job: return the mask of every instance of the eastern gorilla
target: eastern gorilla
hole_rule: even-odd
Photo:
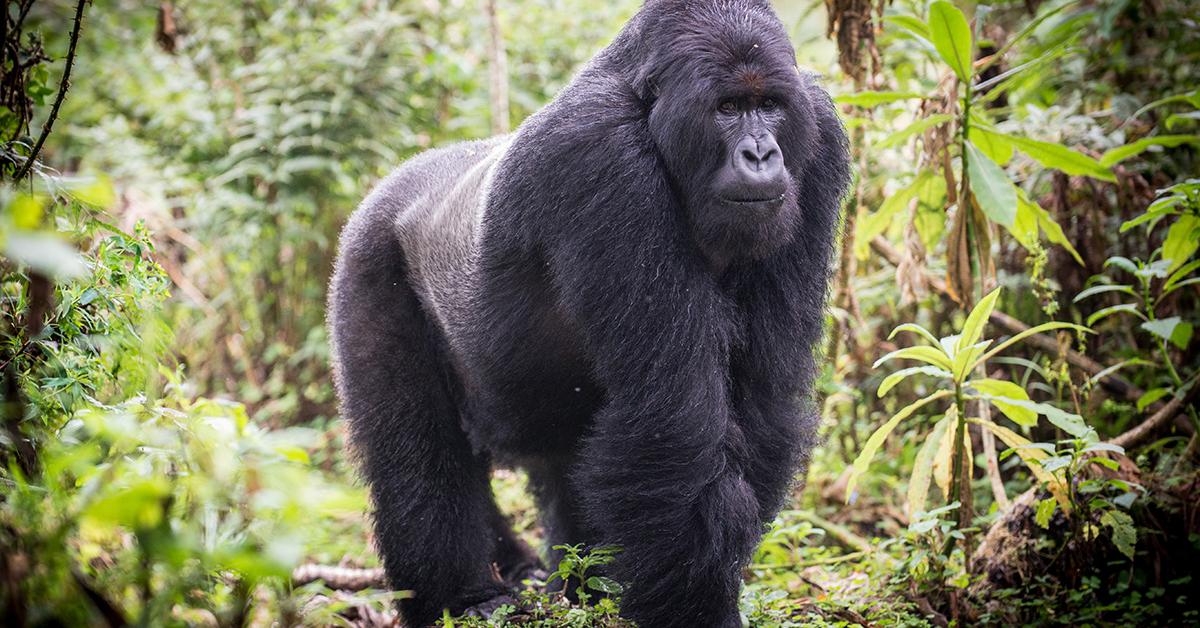
[[[737,602],[741,571],[813,444],[816,418],[809,396],[823,319],[830,263],[849,167],[845,134],[827,94],[797,66],[785,29],[766,0],[651,0],[553,101],[509,136],[428,151],[404,164],[367,197],[343,231],[329,305],[339,395],[362,472],[371,489],[378,549],[393,587],[416,592],[399,606],[408,625],[427,625],[443,612],[490,608],[539,563],[498,511],[489,488],[489,465],[521,466],[530,477],[550,544],[616,544],[623,548],[608,574],[626,585],[621,613],[643,626],[740,626]]]

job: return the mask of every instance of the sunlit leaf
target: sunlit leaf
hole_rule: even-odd
[[[924,132],[930,128],[953,120],[953,116],[946,114],[933,114],[917,121],[889,135],[875,145],[875,148],[880,149],[890,148],[901,143],[910,137]]]
[[[906,500],[910,517],[914,517],[924,510],[933,471],[934,460],[946,431],[951,423],[948,417],[944,417],[933,426],[930,433],[926,435],[915,459],[913,469],[909,479]]]
[[[865,443],[862,450],[853,462],[846,489],[846,496],[847,502],[851,498],[858,480],[867,470],[872,459],[889,434],[894,430],[899,423],[930,402],[949,396],[952,392],[942,389],[907,406],[898,412],[873,433]]]
[[[44,206],[46,201],[44,197],[28,194],[19,194],[9,203],[8,210],[12,216],[13,223],[18,229],[33,230],[40,225],[44,211]]]
[[[1007,164],[1011,159],[1014,152],[1011,143],[1007,142],[1003,135],[983,128],[973,128],[970,135],[971,142],[985,155],[999,165]]]
[[[1178,213],[1176,206],[1183,200],[1178,197],[1168,197],[1157,201],[1153,204],[1142,214],[1134,218],[1123,223],[1119,229],[1119,233],[1124,233],[1129,230],[1145,223],[1159,219],[1168,215],[1172,215]]]
[[[940,349],[922,345],[903,348],[887,354],[879,359],[874,363],[873,368],[877,368],[884,363],[897,359],[912,359],[921,361],[948,371],[952,370],[952,364],[949,358]]]
[[[1010,229],[1014,227],[1017,205],[1017,196],[1015,188],[1005,172],[996,164],[980,152],[971,142],[967,142],[967,164],[970,177],[971,191],[980,208],[989,219]]]
[[[860,218],[856,225],[855,232],[855,253],[858,258],[865,260],[869,253],[870,240],[885,232],[891,224],[895,217],[908,207],[909,203],[917,194],[926,181],[933,177],[932,171],[926,170],[917,175],[910,184],[890,195],[883,201],[877,211],[866,215]]]
[[[947,424],[946,429],[940,434],[940,438],[937,444],[933,462],[932,474],[935,484],[939,489],[944,500],[949,498],[953,473],[953,449],[954,435],[957,430],[958,413],[956,407],[951,405],[947,410],[944,420]]]
[[[892,340],[901,332],[907,331],[917,334],[928,341],[935,346],[940,346],[936,337],[929,331],[920,325],[913,323],[904,323],[894,328],[887,339]]]
[[[1131,143],[1108,150],[1101,156],[1099,163],[1105,167],[1110,167],[1124,160],[1137,155],[1153,147],[1175,147],[1186,144],[1200,144],[1200,136],[1194,135],[1168,135],[1144,138]]]
[[[1172,224],[1162,245],[1163,259],[1171,260],[1168,272],[1172,271],[1184,265],[1200,247],[1200,217],[1192,214],[1184,214],[1179,217],[1174,224]]]
[[[1018,214],[1027,212],[1036,215],[1038,225],[1046,235],[1047,240],[1064,248],[1080,265],[1084,265],[1082,258],[1072,244],[1066,237],[1061,227],[1051,216],[1048,211],[1043,208],[1022,190],[1018,188]]]
[[[974,423],[993,432],[1002,442],[1017,453],[1030,471],[1038,481],[1042,485],[1054,496],[1065,513],[1071,513],[1071,502],[1065,484],[1061,478],[1043,468],[1042,462],[1048,458],[1048,454],[1024,437],[1004,427],[989,421],[985,421],[978,419],[969,419],[969,422]]]
[[[960,352],[977,343],[982,335],[983,331],[994,308],[1002,288],[997,288],[985,296],[977,303],[969,314],[965,322],[961,333],[956,344],[956,352]]]
[[[1084,438],[1094,431],[1083,420],[1081,416],[1067,412],[1049,404],[1035,402],[1028,400],[1004,398],[1005,403],[1033,411],[1045,417],[1053,424],[1072,436],[1078,438]]]
[[[952,4],[944,0],[937,0],[930,5],[928,19],[930,38],[938,53],[962,81],[970,81],[972,74],[972,39],[970,26],[962,12]]]
[[[868,108],[903,100],[927,98],[922,94],[911,92],[879,91],[866,91],[841,95],[834,97],[834,101],[839,104]]]
[[[931,39],[930,31],[927,23],[914,16],[901,14],[899,15],[888,15],[884,17],[884,22],[897,25],[927,40]]]
[[[903,369],[887,376],[880,385],[876,395],[881,398],[887,394],[892,388],[908,377],[917,374],[924,374],[948,379],[952,378],[951,372],[932,366],[922,366],[918,367],[912,367]]]
[[[1194,260],[1177,269],[1164,281],[1163,286],[1164,292],[1168,291],[1174,287],[1186,277],[1196,270],[1200,269],[1200,260]]]
[[[1051,497],[1050,498],[1039,500],[1036,508],[1035,517],[1035,523],[1040,527],[1044,529],[1049,529],[1050,520],[1057,506],[1057,502],[1055,498]]]
[[[1017,334],[993,348],[980,359],[972,365],[972,370],[981,362],[985,362],[1009,347],[1032,335],[1062,329],[1070,329],[1081,332],[1088,333],[1095,333],[1086,327],[1070,323],[1056,321],[1038,325]]]
[[[973,380],[968,384],[994,404],[1007,417],[1019,425],[1030,427],[1037,425],[1037,413],[1033,410],[1015,405],[1007,402],[1008,399],[1028,401],[1030,396],[1021,386],[1009,381],[986,378],[988,379]]]
[[[1086,176],[1115,183],[1116,178],[1108,169],[1097,160],[1065,146],[1059,144],[1035,140],[1013,135],[1004,135],[1004,139],[1043,166],[1061,171],[1070,175]]]

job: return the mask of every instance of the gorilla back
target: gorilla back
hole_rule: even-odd
[[[844,131],[824,90],[798,69],[784,29],[765,0],[651,0],[558,97],[508,137],[433,150],[404,164],[366,199],[344,230],[329,303],[339,395],[359,464],[372,493],[377,544],[393,587],[415,592],[399,606],[409,625],[428,625],[442,612],[493,609],[540,562],[515,536],[491,497],[487,474],[492,463],[523,466],[529,473],[550,546],[562,543],[615,544],[624,548],[609,574],[626,585],[621,613],[645,626],[738,626],[739,573],[807,458],[816,427],[810,393],[840,203],[849,179]]]

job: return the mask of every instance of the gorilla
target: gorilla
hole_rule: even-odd
[[[353,451],[372,497],[376,543],[391,585],[414,594],[398,603],[407,625],[424,626],[443,613],[494,608],[541,564],[496,508],[488,480],[492,464],[526,469],[550,546],[565,543],[622,547],[606,574],[624,585],[621,614],[643,626],[739,626],[739,578],[766,526],[779,510],[815,439],[816,413],[811,393],[841,202],[849,183],[848,141],[833,104],[813,76],[799,70],[785,29],[766,0],[649,0],[606,49],[595,56],[557,97],[508,136],[432,149],[406,162],[370,192],[344,229],[328,302],[337,388]]]

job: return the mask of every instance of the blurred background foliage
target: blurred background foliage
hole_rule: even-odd
[[[332,391],[323,307],[338,229],[371,185],[402,160],[422,150],[514,126],[549,100],[641,4],[635,0],[431,0],[131,1],[5,0],[0,68],[0,265],[4,430],[0,437],[0,620],[7,624],[386,624],[393,594],[380,591],[362,490],[350,471]],[[825,401],[824,441],[793,504],[779,517],[747,571],[743,610],[750,625],[1013,623],[1185,623],[1197,621],[1191,581],[1199,551],[1196,394],[1200,220],[1200,12],[1191,0],[1003,0],[947,3],[918,0],[777,0],[802,66],[823,73],[850,130],[857,170],[836,276],[820,393]],[[533,590],[491,624],[620,625],[610,599],[581,607]],[[502,507],[532,543],[540,534],[521,474],[500,470],[493,481]],[[496,57],[488,8],[494,6],[507,69],[503,104],[488,86]]]

